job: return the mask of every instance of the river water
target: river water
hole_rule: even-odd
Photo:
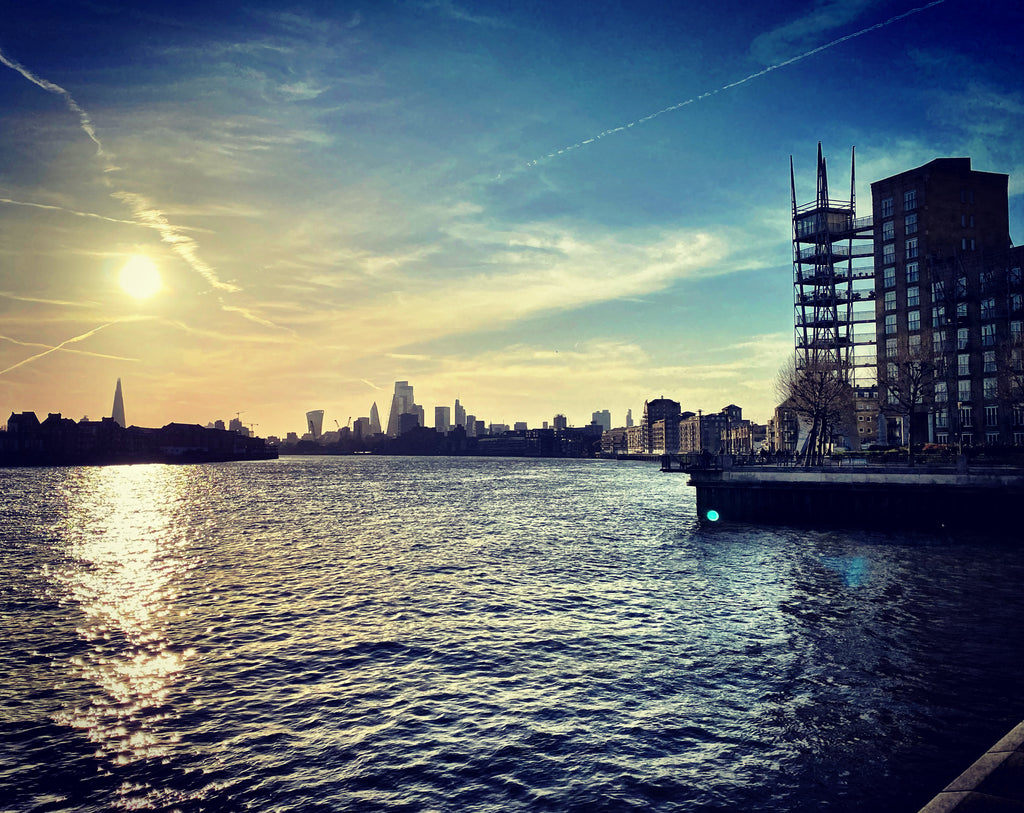
[[[1023,719],[1024,545],[982,532],[970,538],[698,525],[687,478],[641,463],[468,458],[296,457],[254,463],[0,470],[0,809],[13,811],[198,810],[365,811],[915,811],[1013,725]]]

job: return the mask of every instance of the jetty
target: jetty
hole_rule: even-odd
[[[1024,528],[1024,467],[971,464],[962,455],[950,463],[915,465],[870,465],[863,459],[812,467],[766,464],[741,465],[730,455],[663,456],[662,471],[684,473],[696,491],[697,512],[703,522],[733,521],[762,524],[810,525],[817,527],[901,528],[925,531],[961,529],[1013,531],[1020,534]]]

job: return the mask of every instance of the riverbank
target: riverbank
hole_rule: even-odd
[[[1024,721],[1013,729],[930,801],[919,813],[985,813],[999,811],[1024,810]]]
[[[899,467],[802,468],[767,466],[731,467],[728,458],[715,467],[683,469],[696,490],[697,508],[702,520],[847,527],[901,527],[921,530],[970,529],[1019,533],[1022,502],[1024,498],[1024,470],[1016,467]]]

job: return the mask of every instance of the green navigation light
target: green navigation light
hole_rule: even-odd
[[[716,510],[712,509],[707,512],[706,516],[708,520],[713,522],[717,522],[720,516]]]

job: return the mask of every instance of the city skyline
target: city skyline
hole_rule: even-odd
[[[314,405],[342,423],[389,406],[393,381],[416,381],[419,402],[429,409],[460,399],[490,423],[541,425],[560,412],[580,426],[598,409],[620,416],[663,394],[709,412],[735,402],[757,423],[771,417],[776,373],[793,348],[789,157],[793,155],[798,189],[813,188],[816,143],[837,158],[856,146],[858,203],[870,201],[870,183],[943,156],[970,156],[977,170],[1010,174],[1010,235],[1020,241],[1024,209],[1024,147],[1019,136],[1021,57],[1015,44],[1024,11],[1009,4],[858,2],[683,5],[519,6],[442,2],[279,6],[257,2],[240,9],[42,5],[13,11],[0,38],[0,411],[105,415],[114,381],[122,378],[135,425],[195,422],[241,413],[263,435],[285,436]]]

